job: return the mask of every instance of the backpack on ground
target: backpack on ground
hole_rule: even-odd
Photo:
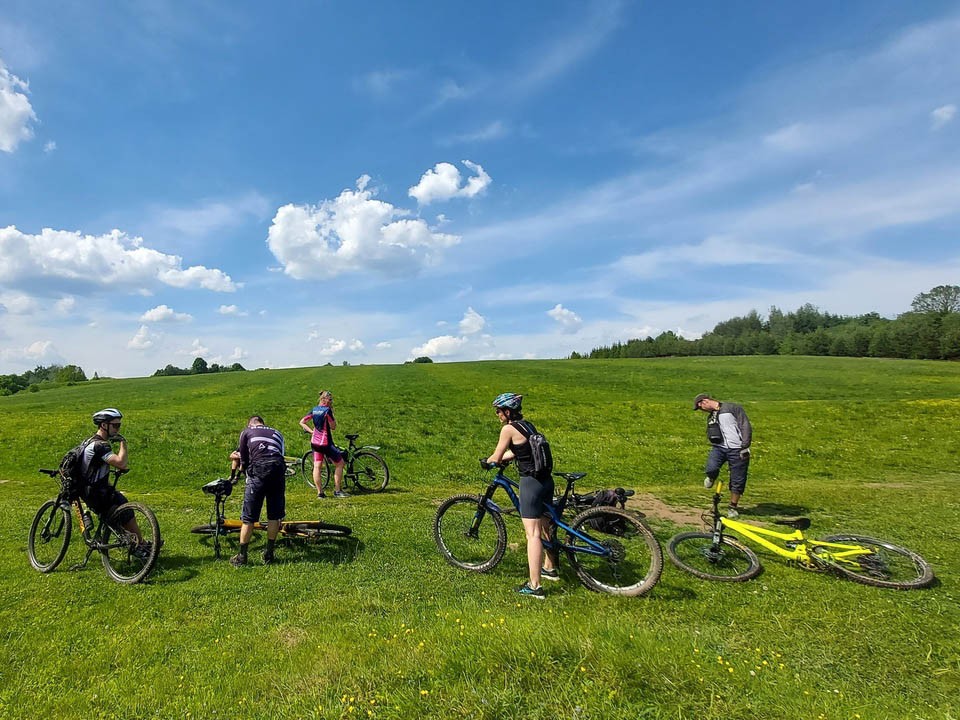
[[[553,460],[550,445],[544,435],[536,430],[533,425],[526,421],[521,420],[512,423],[527,439],[530,448],[534,470],[536,474],[553,472]]]
[[[578,513],[592,507],[608,506],[625,508],[626,497],[633,492],[622,488],[604,489],[583,495],[574,495],[572,503],[574,510]],[[596,517],[587,521],[587,525],[593,529],[603,533],[621,536],[626,532],[626,521],[620,517]]]
[[[93,441],[95,437],[91,437],[80,444],[70,449],[62,458],[59,467],[63,489],[70,501],[77,499],[86,483],[82,468],[83,462],[83,456],[87,446]]]

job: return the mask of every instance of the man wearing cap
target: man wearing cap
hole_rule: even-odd
[[[745,489],[750,458],[750,447],[752,439],[752,426],[742,406],[737,404],[717,401],[705,393],[700,393],[694,400],[693,409],[709,413],[706,428],[707,439],[712,445],[706,462],[704,487],[709,488],[713,486],[724,463],[728,463],[730,476],[730,502],[727,517],[732,518],[738,517],[738,502]]]

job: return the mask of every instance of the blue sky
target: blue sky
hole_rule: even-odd
[[[553,357],[667,330],[695,338],[729,316],[811,303],[833,313],[879,312],[890,317],[909,309],[913,296],[941,284],[960,284],[960,4],[887,2],[801,3],[533,2],[528,3],[147,1],[71,3],[7,0],[0,9],[0,373],[18,373],[40,364],[75,363],[91,374],[140,377],[168,364],[189,366],[195,358],[250,368],[400,362],[425,354],[437,361]]]

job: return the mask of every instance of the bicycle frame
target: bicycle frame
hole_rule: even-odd
[[[717,480],[712,510],[714,542],[719,544],[723,535],[723,530],[728,529],[740,536],[749,539],[776,554],[790,561],[799,563],[809,567],[820,567],[807,547],[821,547],[830,549],[830,557],[837,561],[852,561],[858,556],[871,554],[869,550],[857,545],[844,544],[806,538],[802,528],[797,527],[791,532],[780,532],[725,517],[720,513],[719,507],[722,489],[722,482]],[[796,522],[805,521],[808,528],[810,522],[804,518]]]
[[[547,550],[563,550],[569,552],[576,552],[603,557],[609,554],[609,549],[589,536],[571,527],[563,521],[562,515],[575,482],[584,474],[572,474],[579,477],[572,477],[557,473],[560,477],[567,477],[567,486],[559,504],[545,503],[545,508],[553,523],[549,536],[543,539],[543,547]],[[516,512],[520,513],[519,496],[519,484],[504,475],[503,466],[497,466],[497,472],[481,499],[474,521],[469,532],[476,534],[485,512],[493,512],[503,515],[506,511],[491,499],[497,488],[502,488],[507,494]],[[557,528],[562,529],[587,544],[587,547],[571,546],[557,540]]]

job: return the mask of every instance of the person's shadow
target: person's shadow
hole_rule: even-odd
[[[808,512],[808,508],[804,506],[778,503],[761,503],[754,505],[745,507],[741,506],[739,510],[741,515],[754,516],[791,516],[802,515]]]

